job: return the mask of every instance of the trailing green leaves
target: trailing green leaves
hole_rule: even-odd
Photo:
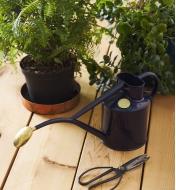
[[[113,29],[120,34],[117,41],[117,47],[121,50],[122,58],[120,62],[120,67],[122,71],[131,72],[137,74],[148,71],[153,71],[159,76],[160,80],[160,92],[164,94],[174,93],[174,72],[175,64],[172,60],[171,53],[171,49],[169,49],[169,44],[173,42],[175,34],[175,27],[174,2],[171,0],[149,0],[145,1],[140,1],[137,4],[136,1],[130,2],[125,2],[123,5],[121,1],[111,1],[111,3],[103,2],[100,7],[99,13],[98,15],[100,19],[106,19],[111,24]]]

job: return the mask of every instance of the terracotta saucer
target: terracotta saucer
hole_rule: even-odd
[[[26,84],[23,85],[21,89],[21,96],[22,102],[25,108],[32,112],[44,115],[53,114],[61,113],[66,112],[72,109],[79,103],[80,97],[80,86],[76,81],[75,84],[75,92],[73,96],[68,100],[64,102],[59,102],[56,104],[43,104],[31,101],[29,96],[28,91]]]

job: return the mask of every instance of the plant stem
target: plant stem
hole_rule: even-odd
[[[141,10],[143,8],[145,1],[146,0],[139,0],[137,4],[137,8],[138,6]]]

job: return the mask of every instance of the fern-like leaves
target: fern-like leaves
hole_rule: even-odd
[[[36,11],[38,7],[41,2],[41,0],[37,0],[33,1],[29,1],[24,7],[21,11],[17,18],[16,19],[13,26],[13,30],[17,35],[18,33],[19,30],[18,29],[22,18],[24,17],[24,18],[28,15],[32,14]]]

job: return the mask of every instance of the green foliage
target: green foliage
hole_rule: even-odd
[[[44,64],[61,64],[70,57],[70,54],[77,57],[77,63],[76,68],[79,72],[80,64],[84,63],[90,75],[90,84],[96,84],[100,85],[107,82],[111,83],[120,66],[122,70],[138,74],[147,71],[152,71],[158,74],[161,80],[160,91],[165,94],[174,92],[174,64],[171,63],[168,51],[168,41],[173,39],[174,35],[174,0],[151,0],[141,1],[138,3],[119,0],[97,0],[96,3],[91,3],[91,0],[67,0],[69,1],[61,0],[0,0],[0,63],[9,60],[13,62],[18,54],[22,52],[31,55],[35,61]],[[105,32],[116,39],[118,37],[114,35],[114,30],[120,34],[117,40],[117,45],[120,49],[122,54],[122,58],[119,64],[115,65],[116,57],[111,61],[111,53],[104,56],[102,61],[98,64],[93,58],[93,47],[100,42],[103,33]],[[96,23],[96,17],[108,20],[111,26],[108,30],[98,27]]]
[[[100,28],[96,24],[96,4],[91,4],[89,0],[76,0],[78,1],[70,0],[21,0],[0,0],[0,49],[6,58],[10,59],[10,61],[14,60],[16,55],[21,52],[31,55],[34,60],[43,64],[48,63],[56,63],[60,64],[70,56],[70,54],[75,55],[79,59],[85,57],[88,59],[92,57],[92,47],[101,39]]]
[[[33,0],[0,0],[0,57],[2,62],[8,60],[13,63],[18,54],[22,52],[31,56],[35,62],[33,69],[37,69],[37,64],[51,64],[49,65],[61,64],[72,56],[77,57],[76,67],[76,71],[80,71],[80,66],[83,62],[85,64],[90,75],[90,85],[95,83],[99,84],[105,82],[114,75],[110,65],[111,61],[104,57],[105,63],[103,61],[98,64],[93,58],[94,51],[93,50],[96,44],[100,42],[103,33],[108,32],[104,28],[98,27],[96,19],[97,11],[97,6],[101,2],[91,3],[91,0]]]
[[[175,86],[174,77],[175,73],[174,72],[175,63],[171,62],[171,59],[168,50],[168,41],[175,39],[175,29],[174,0],[149,0],[136,2],[124,3],[120,0],[105,0],[103,1],[99,1],[99,18],[108,20],[112,25],[112,29],[116,31],[120,34],[117,40],[117,47],[121,50],[122,58],[120,62],[120,66],[122,71],[126,71],[138,74],[146,71],[150,71],[154,72],[159,76],[160,80],[160,92],[164,94],[170,94],[174,93]]]
[[[103,58],[103,60],[98,63],[95,60],[91,59],[84,59],[83,61],[85,64],[90,75],[89,80],[90,78],[90,85],[96,84],[97,86],[101,86],[105,85],[109,86],[113,85],[114,81],[114,77],[115,75],[118,71],[119,70],[118,65],[115,65],[115,62],[117,58],[117,56],[114,57],[113,60],[111,59],[112,53],[111,51],[108,55],[104,55]]]

